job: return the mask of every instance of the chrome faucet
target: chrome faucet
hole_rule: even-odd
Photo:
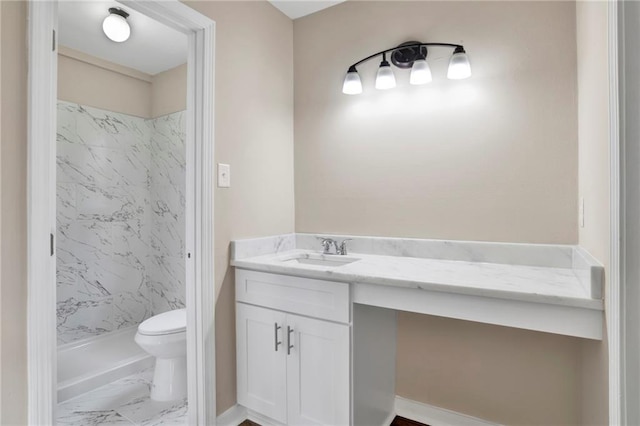
[[[323,254],[347,255],[347,247],[346,243],[352,239],[347,239],[343,240],[339,245],[336,240],[329,238],[325,238],[322,240]],[[331,246],[335,247],[335,253],[330,253]]]

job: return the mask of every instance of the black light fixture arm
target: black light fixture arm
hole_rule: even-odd
[[[407,49],[420,48],[430,46],[434,46],[449,47],[454,48],[454,54],[460,51],[464,53],[464,49],[463,45],[447,43],[413,43],[411,44],[404,44],[388,49],[381,51],[364,58],[353,64],[349,67],[349,71],[354,70],[355,72],[355,67],[377,56],[403,49]]]

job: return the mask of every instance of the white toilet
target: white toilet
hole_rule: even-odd
[[[186,330],[186,309],[177,309],[151,317],[140,324],[135,339],[136,343],[148,353],[156,358],[154,375],[150,398],[156,401],[168,401],[181,399],[187,397]]]

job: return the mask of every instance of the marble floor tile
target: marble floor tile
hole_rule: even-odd
[[[120,415],[129,419],[136,424],[143,425],[180,425],[186,423],[187,404],[186,400],[165,402],[159,402],[150,400],[148,396],[131,401],[116,410]]]
[[[167,402],[158,402],[150,400],[149,396],[153,373],[153,369],[148,369],[138,373],[124,378],[62,403],[58,405],[58,411],[57,426],[113,425],[142,425],[146,426],[167,425],[187,425],[187,404],[186,400]]]
[[[59,412],[58,416],[57,425],[62,426],[74,426],[113,425],[125,425],[132,426],[134,423],[126,419],[114,411],[109,410],[107,411],[94,411],[64,412],[66,411]]]
[[[154,417],[143,422],[141,424],[145,426],[183,426],[187,424],[187,404],[185,399],[181,405],[173,406],[170,410],[166,410],[160,413]]]

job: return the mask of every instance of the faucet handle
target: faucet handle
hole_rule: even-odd
[[[323,238],[322,240],[323,254],[328,254],[330,253],[330,249],[333,244],[335,244],[335,242],[333,239],[329,238]]]
[[[347,238],[342,241],[340,245],[340,254],[342,255],[346,255],[348,254],[347,249],[347,241],[351,241],[352,240],[351,238]]]

